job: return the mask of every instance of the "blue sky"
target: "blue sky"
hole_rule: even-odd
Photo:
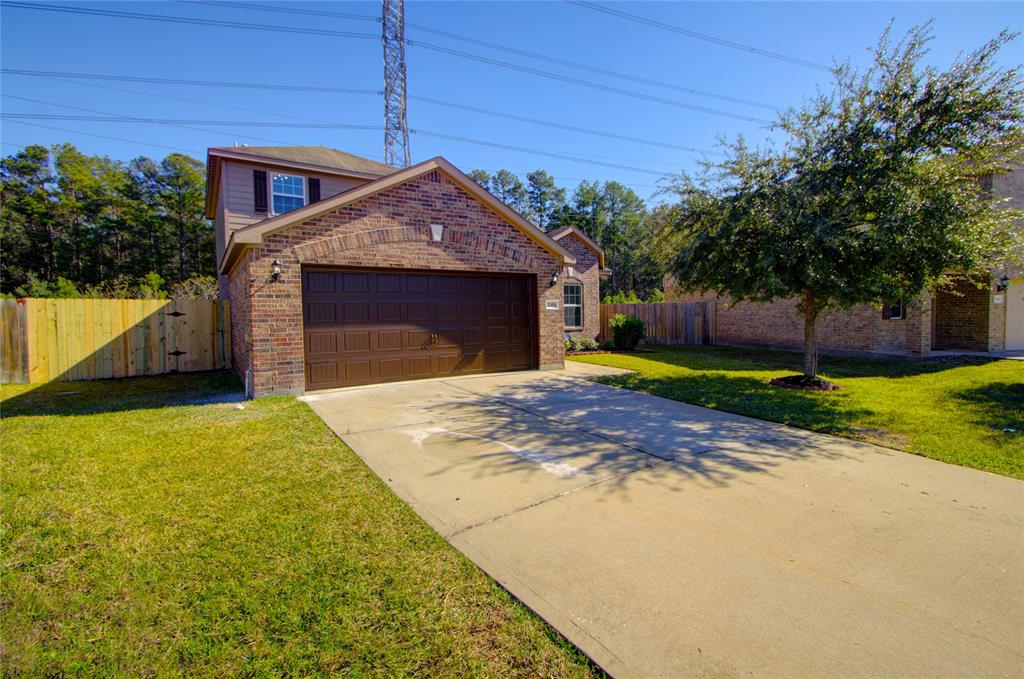
[[[422,100],[428,98],[697,149],[712,149],[717,135],[765,139],[766,125],[569,83],[442,53],[415,44],[407,48],[410,128],[413,162],[441,154],[465,170],[507,168],[521,174],[543,166],[571,189],[581,179],[619,180],[648,198],[661,174],[692,168],[697,153],[590,135],[448,108]],[[734,116],[771,119],[774,107],[789,107],[831,81],[828,72],[655,28],[565,2],[407,2],[406,22],[752,103],[717,99],[569,68],[409,28],[406,38],[688,105],[714,108]],[[297,34],[144,21],[4,7],[2,11],[2,62],[4,68],[144,77],[225,81],[382,90],[382,50],[378,39]],[[1020,3],[962,3],[632,2],[603,4],[608,7],[812,63],[829,64],[835,58],[866,64],[870,48],[891,17],[898,36],[911,26],[934,18],[935,39],[928,61],[943,67],[1004,29],[1024,29],[1024,12]],[[2,109],[6,113],[137,116],[210,121],[381,125],[383,98],[375,94],[329,94],[4,75]],[[34,120],[55,130],[5,120],[0,130],[5,155],[26,144],[70,141],[85,151],[125,159],[141,155],[163,157],[172,147],[202,158],[208,145],[321,144],[381,160],[382,131],[196,125],[209,131],[143,123]],[[64,6],[373,34],[380,33],[375,21],[271,12],[258,9],[178,2],[107,2]],[[278,2],[267,5],[378,17],[379,2]],[[575,156],[589,162],[545,157],[428,136],[427,131]],[[1000,58],[1008,66],[1024,61],[1024,45],[1019,38]]]

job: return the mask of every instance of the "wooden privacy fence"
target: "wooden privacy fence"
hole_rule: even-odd
[[[0,381],[23,383],[111,378],[206,370],[231,367],[229,302],[218,300],[59,299],[0,299],[0,341]]]
[[[608,323],[611,318],[620,313],[636,317],[645,322],[647,338],[645,342],[653,344],[713,344],[715,340],[715,305],[711,302],[647,303],[600,304],[601,340],[612,339]]]

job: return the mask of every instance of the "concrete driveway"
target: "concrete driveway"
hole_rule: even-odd
[[[444,537],[612,674],[619,677],[722,675],[797,676],[1024,676],[1024,483],[901,453],[592,383],[580,377],[601,368],[571,363],[566,371],[518,373],[358,388],[304,397],[319,415],[366,463]]]

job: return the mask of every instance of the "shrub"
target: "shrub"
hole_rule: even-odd
[[[574,352],[579,350],[579,342],[574,336],[565,335],[565,350],[567,353]]]
[[[622,350],[633,350],[645,336],[645,326],[644,322],[635,317],[622,314],[617,314],[609,321],[609,326],[612,332],[613,340],[617,349]]]
[[[605,340],[600,347],[605,350],[610,351],[616,348],[614,341],[610,340]]]
[[[598,349],[598,343],[592,338],[586,337],[588,338],[581,338],[578,342],[579,350],[584,351],[593,351]]]
[[[619,291],[616,293],[607,295],[602,299],[602,303],[607,304],[641,303],[642,301],[634,291],[630,291],[627,293],[623,291]]]

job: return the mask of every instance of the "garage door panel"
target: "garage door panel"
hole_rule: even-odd
[[[459,320],[459,312],[460,304],[454,300],[450,302],[438,302],[436,307],[437,315],[437,320],[444,322],[449,321],[455,321]]]
[[[440,276],[436,278],[435,292],[439,294],[454,295],[458,294],[459,290],[459,278],[452,276]]]
[[[432,332],[427,329],[407,330],[407,341],[405,347],[410,349],[419,348],[426,348],[431,342]]]
[[[430,322],[435,316],[435,309],[433,304],[425,302],[411,302],[406,305],[407,313],[407,319],[410,323],[417,322]]]
[[[368,360],[350,361],[346,361],[344,365],[345,380],[348,382],[358,382],[370,380],[370,361]]]
[[[382,322],[392,322],[397,323],[402,321],[402,314],[403,304],[400,302],[380,302],[376,304],[377,316],[376,320]]]
[[[384,274],[375,274],[376,289],[378,293],[401,293],[401,282],[402,278],[400,275]]]
[[[513,276],[492,277],[469,274],[441,274],[303,269],[303,283],[307,389],[321,389],[359,384],[534,367],[530,279]]]
[[[431,356],[422,356],[424,357],[409,358],[405,359],[407,375],[406,376],[411,378],[418,377],[423,377],[430,376],[431,360]]]
[[[335,361],[313,363],[312,361],[308,365],[308,383],[311,388],[327,388],[333,386],[338,382],[337,369],[337,365]]]
[[[391,359],[379,359],[377,363],[378,369],[378,375],[381,380],[397,379],[401,379],[403,374],[403,359],[399,358]]]
[[[337,353],[337,334],[333,331],[327,332],[311,332],[307,334],[307,352],[312,355],[315,354],[333,354]]]
[[[356,332],[348,332],[344,333],[344,352],[368,352],[370,349],[370,331],[360,331]]]
[[[430,277],[423,275],[411,275],[406,277],[407,286],[405,291],[411,294],[427,294],[431,292],[430,287]]]
[[[343,304],[343,314],[342,318],[344,323],[364,323],[370,320],[370,305],[367,303],[357,303],[349,302]]]
[[[342,286],[343,292],[348,293],[364,293],[369,291],[369,274],[362,273],[358,274],[350,273],[342,274],[343,285]]]
[[[337,322],[336,306],[335,302],[309,302],[306,306],[306,323],[333,323]]]
[[[336,291],[336,274],[333,272],[323,272],[311,271],[308,276],[308,288],[310,292],[321,292],[332,293]]]
[[[384,351],[399,350],[403,349],[402,339],[404,333],[400,330],[377,330],[375,334],[377,342],[376,349]]]

